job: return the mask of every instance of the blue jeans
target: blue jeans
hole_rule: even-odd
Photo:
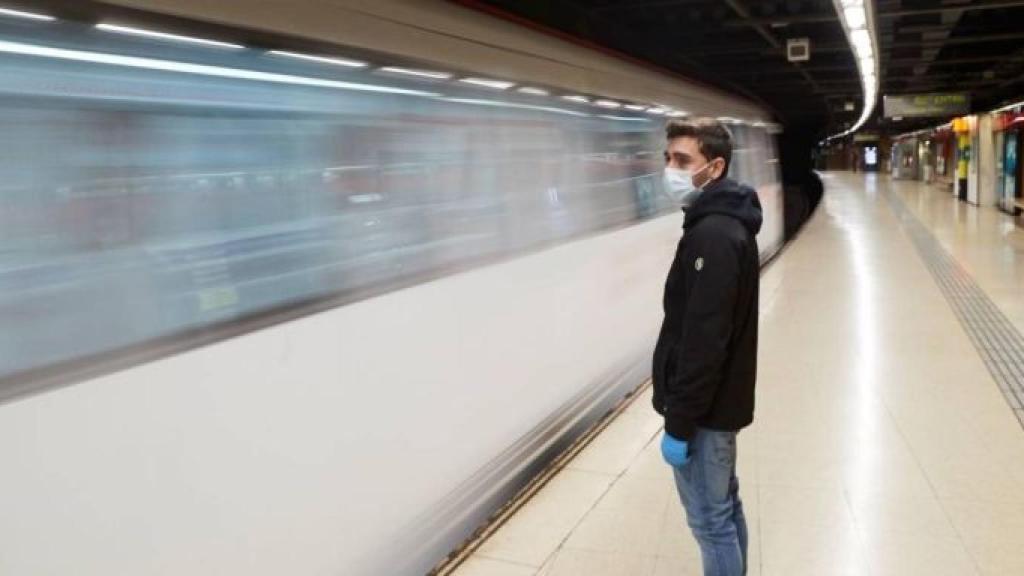
[[[736,432],[715,431],[699,428],[689,445],[690,458],[683,466],[674,468],[676,484],[687,517],[687,521],[700,547],[705,576],[740,576],[746,573],[747,555],[747,527],[739,492],[739,484],[735,473],[736,459]]]

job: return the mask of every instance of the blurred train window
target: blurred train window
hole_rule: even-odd
[[[451,99],[340,90],[0,55],[0,125],[9,144],[0,151],[0,290],[0,378],[15,378],[32,371],[301,304],[331,299],[341,303],[583,235],[652,218],[676,210],[660,190],[661,123],[639,115],[628,120],[502,105],[502,96],[489,98],[487,106]],[[115,52],[124,48],[100,44],[114,41],[88,35],[61,40],[75,49]],[[735,167],[742,176],[751,170],[743,152]],[[288,62],[274,62],[284,74],[296,73]],[[228,65],[231,55],[218,55],[217,65]]]
[[[500,93],[481,100],[476,89],[450,85],[432,86],[439,94],[424,93],[422,83],[388,78],[387,87],[419,91],[414,94],[362,91],[4,54],[0,56],[0,126],[9,144],[0,150],[0,304],[0,386],[44,370],[177,336],[195,334],[262,314],[309,305],[337,305],[574,238],[671,213],[677,209],[661,190],[662,120],[642,114],[607,115],[583,106],[537,106],[535,98]],[[765,155],[775,145],[763,130],[737,125],[732,175],[756,186],[778,180]],[[81,53],[134,54],[132,40],[100,36],[76,30],[46,40]],[[290,75],[310,74],[310,67],[281,60],[257,61],[244,54],[220,54],[209,64]],[[24,42],[27,32],[0,28],[0,38]]]

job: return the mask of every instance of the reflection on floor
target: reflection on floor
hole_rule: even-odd
[[[800,237],[763,276],[758,404],[755,424],[740,435],[739,475],[751,533],[751,575],[919,575],[1024,574],[1024,432],[894,212],[889,194],[895,194],[1018,328],[1024,333],[1024,232],[997,210],[961,205],[938,188],[863,174],[826,173],[826,200]],[[458,576],[548,575],[700,575],[698,551],[686,529],[669,470],[657,452],[661,421],[650,409],[648,391],[459,568]]]

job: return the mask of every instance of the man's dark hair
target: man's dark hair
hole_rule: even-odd
[[[666,125],[666,138],[669,140],[680,137],[691,137],[697,140],[700,153],[706,157],[709,161],[719,157],[723,158],[725,162],[725,170],[722,175],[727,173],[730,165],[733,146],[731,134],[723,124],[712,118],[702,117],[671,118]]]

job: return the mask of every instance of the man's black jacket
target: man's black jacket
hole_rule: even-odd
[[[755,236],[762,223],[761,206],[753,189],[727,178],[709,184],[685,214],[684,231],[666,282],[663,302],[665,315],[655,352],[653,366],[654,408],[665,417],[665,432],[678,439],[691,440],[697,426],[717,430],[736,431],[751,423],[753,418],[758,326],[759,257]]]

